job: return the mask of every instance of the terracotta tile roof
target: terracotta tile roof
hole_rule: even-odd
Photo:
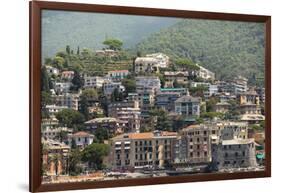
[[[74,71],[63,71],[62,74],[74,74]]]
[[[83,131],[78,131],[80,132],[77,132],[71,136],[77,137],[80,136],[78,137],[90,136],[94,136],[88,133]]]
[[[175,132],[170,132],[164,131],[159,134],[161,135],[154,135],[154,133],[152,132],[135,133],[124,134],[114,137],[114,139],[127,139],[125,138],[132,139],[152,139],[154,137],[162,137],[177,136],[177,133]]]
[[[190,129],[196,129],[200,128],[200,125],[191,125],[187,127],[182,129],[182,130],[186,131]]]
[[[186,128],[199,128],[201,126],[199,125],[191,125]]]
[[[151,132],[145,132],[143,133],[133,133],[129,134],[129,138],[132,139],[148,139],[153,137],[153,133]]]
[[[173,136],[177,135],[177,132],[169,132],[165,131],[161,133],[163,134],[160,136]]]

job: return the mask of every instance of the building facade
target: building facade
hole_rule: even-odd
[[[97,76],[85,76],[84,79],[85,83],[84,84],[84,88],[93,88],[95,89],[102,88],[104,83],[107,82],[108,82],[111,80],[108,78]]]
[[[211,141],[210,134],[211,136],[211,131],[210,127],[207,126],[209,125],[201,124],[199,125],[191,125],[185,128],[180,131],[180,135],[184,138],[185,138],[187,151],[186,156],[187,154],[186,161],[187,163],[192,164],[205,164],[210,163],[212,159],[211,148]]]
[[[188,79],[189,73],[186,71],[179,71],[175,72],[171,71],[168,71],[164,72],[165,83],[165,87],[174,87],[175,84],[178,83],[176,84],[187,85],[188,83]]]
[[[151,54],[147,54],[146,57],[150,57],[156,59],[158,63],[158,66],[161,68],[167,68],[169,65],[169,57],[166,55],[162,53],[153,53]]]
[[[74,142],[77,147],[81,149],[83,149],[87,146],[93,143],[93,141],[95,137],[95,136],[89,133],[82,131],[78,131],[80,132],[77,132],[71,135],[69,135],[69,144],[72,144]]]
[[[72,85],[72,83],[70,82],[56,82],[54,85],[54,89],[57,94],[60,94],[69,93],[70,89],[70,88]]]
[[[217,167],[219,170],[224,169],[238,168],[249,167],[255,167],[257,166],[255,150],[255,144],[254,139],[231,139],[229,140],[222,140],[218,145],[214,145],[212,155],[213,153],[213,162]]]
[[[56,95],[54,96],[55,104],[58,106],[62,106],[76,110],[78,110],[79,100],[79,94],[76,94],[67,93],[60,95]]]
[[[119,129],[123,130],[126,126],[126,123],[115,118],[111,117],[106,117],[102,118],[96,118],[85,122],[86,129],[93,132],[94,131],[101,128],[105,129],[107,131],[108,135],[112,135],[118,132]]]
[[[65,71],[61,72],[61,78],[64,79],[68,80],[72,80],[74,76],[74,71]]]
[[[179,98],[175,101],[175,113],[180,114],[178,115],[183,115],[191,117],[199,117],[200,115],[200,108],[201,98],[199,97],[185,96],[183,96]]]
[[[118,136],[111,139],[111,151],[110,155],[111,159],[111,168],[116,169],[135,169],[147,167],[160,168],[167,167],[172,161],[172,141],[177,137],[177,133],[173,132],[159,131],[155,131],[153,132],[137,133],[133,133],[123,134]]]
[[[155,106],[159,108],[161,108],[169,112],[174,112],[175,110],[175,101],[182,96],[180,93],[176,92],[163,92],[159,91],[161,92],[157,92],[155,103]]]
[[[125,78],[129,75],[129,71],[127,70],[116,70],[112,71],[108,71],[107,76],[113,80],[118,81],[119,81]]]
[[[145,77],[143,76],[140,76],[136,77],[136,91],[138,95],[139,107],[140,105],[141,110],[141,114],[143,118],[145,118],[149,116],[148,113],[151,108],[154,107],[155,101],[155,97],[158,90],[159,92],[161,85],[160,80],[158,77],[154,76]]]
[[[125,87],[120,83],[122,82],[108,82],[104,83],[103,87],[103,91],[106,96],[106,97],[110,98],[115,89],[119,90],[118,91],[118,92],[123,93],[125,91]]]

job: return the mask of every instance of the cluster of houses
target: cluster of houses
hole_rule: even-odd
[[[248,126],[265,120],[261,107],[265,100],[264,88],[248,88],[247,79],[241,76],[234,77],[231,81],[216,80],[213,72],[197,64],[198,70],[165,71],[170,65],[170,58],[161,52],[135,58],[133,71],[125,70],[116,70],[107,72],[104,76],[94,76],[87,74],[83,74],[84,82],[83,89],[99,89],[106,98],[110,100],[114,91],[118,90],[119,93],[123,93],[127,90],[121,81],[129,76],[134,76],[135,86],[135,92],[129,93],[122,101],[108,102],[105,109],[97,99],[90,100],[91,105],[88,109],[91,119],[85,121],[83,131],[75,132],[70,128],[60,126],[55,114],[64,109],[79,110],[81,91],[76,93],[70,92],[74,71],[60,71],[53,67],[46,66],[48,74],[61,77],[55,82],[52,90],[53,104],[45,106],[51,117],[42,120],[42,143],[48,145],[48,151],[43,153],[43,161],[48,162],[48,156],[55,154],[61,154],[66,159],[60,162],[58,170],[52,165],[48,171],[48,175],[61,174],[71,148],[71,143],[75,141],[76,146],[82,150],[93,142],[95,138],[94,132],[101,127],[106,130],[111,137],[106,143],[110,145],[110,154],[106,157],[105,164],[109,169],[126,169],[130,170],[145,167],[161,168],[174,167],[178,168],[191,167],[195,165],[211,165],[218,170],[227,168],[250,167],[255,167],[259,164],[256,155],[264,153],[256,149],[264,144],[264,133],[254,133]],[[185,117],[186,124],[175,132],[155,130],[150,132],[141,132],[143,123],[151,116],[149,112],[154,108],[164,109],[170,117],[177,116]],[[236,109],[239,113],[235,120],[205,120],[200,124],[196,122],[206,107],[206,103],[212,96],[218,99],[213,111],[224,114],[234,109],[229,101],[236,101],[237,105]],[[189,89],[205,87],[203,96],[191,96]],[[117,54],[107,51],[96,51],[102,55],[112,55]],[[164,84],[160,82],[159,73],[164,76]],[[63,130],[67,134],[64,140],[60,135]],[[194,77],[200,77],[200,82],[195,81]],[[175,87],[175,83],[185,86]]]
[[[256,143],[254,138],[249,138],[248,131],[248,122],[219,121],[217,122],[211,122],[202,124],[192,125],[186,127],[177,132],[158,131],[139,133],[125,133],[117,136],[111,139],[111,145],[112,149],[110,157],[109,167],[115,169],[132,169],[136,167],[146,167],[148,166],[161,169],[170,166],[178,168],[182,168],[195,166],[212,164],[214,168],[221,169],[226,168],[233,169],[231,168],[256,167],[257,165],[256,154]]]

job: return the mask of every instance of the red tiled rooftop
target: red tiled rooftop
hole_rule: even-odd
[[[72,135],[75,136],[90,136],[92,135],[88,133],[83,131],[78,131],[80,132],[76,132],[76,133]]]

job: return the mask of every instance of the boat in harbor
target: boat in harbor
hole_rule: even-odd
[[[170,170],[166,171],[166,174],[170,176],[174,176],[185,175],[192,174],[201,173],[205,172],[206,168],[206,166],[198,166],[196,167],[181,168],[177,168],[173,170]]]

